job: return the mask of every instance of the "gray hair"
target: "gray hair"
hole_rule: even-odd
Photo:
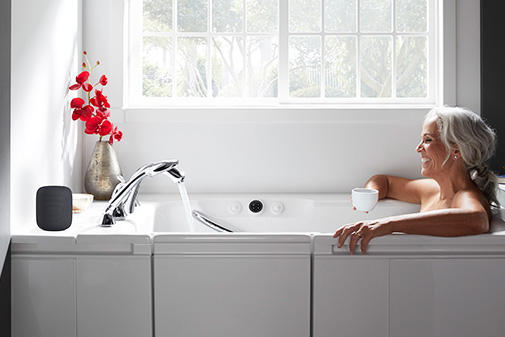
[[[431,110],[425,117],[425,121],[434,117],[437,117],[437,122],[439,135],[449,154],[444,162],[444,165],[451,155],[451,151],[455,145],[457,146],[471,178],[476,185],[482,192],[490,204],[499,205],[496,197],[497,179],[496,175],[489,169],[488,162],[494,154],[496,147],[496,136],[494,130],[489,127],[479,116],[466,108],[456,107],[438,107]]]

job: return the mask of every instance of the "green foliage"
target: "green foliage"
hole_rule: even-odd
[[[143,3],[143,32],[169,32],[172,28],[172,0],[144,0]]]
[[[144,61],[143,66],[143,96],[150,97],[171,97],[172,93],[172,85],[171,72],[169,68],[163,67],[159,67],[147,61]]]

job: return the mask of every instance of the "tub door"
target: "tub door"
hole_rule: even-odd
[[[178,238],[172,235],[169,242],[155,242],[154,269],[155,336],[198,336],[242,337],[275,336],[310,337],[310,237],[291,238],[286,242],[278,242],[279,238],[273,238],[276,242],[252,238],[226,236]]]
[[[389,336],[388,328],[389,324],[389,280],[388,259],[369,255],[349,255],[344,248],[338,251],[336,247],[337,241],[329,236],[316,236],[314,244],[313,275],[313,337],[362,337],[366,336],[383,337]]]

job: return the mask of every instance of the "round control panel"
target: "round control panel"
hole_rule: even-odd
[[[254,200],[249,203],[249,210],[254,213],[258,213],[262,211],[264,206],[262,202],[259,200]]]

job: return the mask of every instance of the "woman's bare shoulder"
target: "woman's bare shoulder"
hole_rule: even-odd
[[[453,199],[453,207],[460,208],[485,208],[485,209],[489,208],[489,204],[486,199],[483,193],[479,189],[475,188],[465,188],[467,189],[462,189],[458,191],[455,195]]]
[[[466,188],[468,189],[463,189],[457,192],[455,195],[451,206],[454,208],[464,209],[469,211],[482,213],[483,214],[485,213],[487,217],[487,223],[491,222],[492,216],[491,207],[482,192],[476,188]]]

